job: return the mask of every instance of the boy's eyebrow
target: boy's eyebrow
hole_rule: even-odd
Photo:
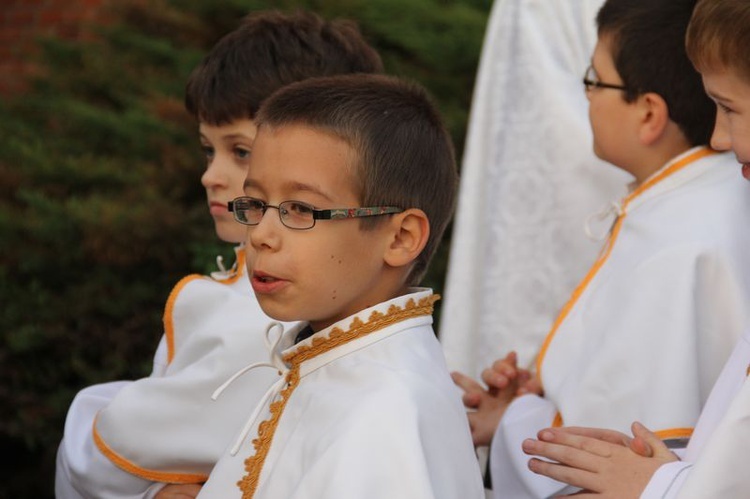
[[[222,139],[227,140],[246,139],[244,140],[251,139],[251,137],[250,136],[240,133],[232,133],[234,134],[225,135],[221,137]]]
[[[706,93],[714,100],[723,101],[721,102],[729,103],[733,103],[732,99],[714,91],[706,90]]]
[[[219,138],[222,140],[235,140],[239,139],[248,140],[254,140],[250,136],[240,133],[234,133],[227,135],[223,135]],[[205,134],[199,132],[199,136],[201,139],[208,140]]]
[[[334,202],[334,200],[320,188],[314,185],[295,181],[291,181],[284,184],[284,190],[290,192],[309,192],[320,196],[329,201]],[[243,189],[247,189],[249,187],[258,187],[258,183],[251,179],[246,178],[243,185]]]

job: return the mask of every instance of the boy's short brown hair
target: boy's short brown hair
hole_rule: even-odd
[[[301,10],[288,14],[272,10],[252,13],[245,17],[239,27],[223,37],[193,71],[186,85],[185,107],[198,120],[213,125],[223,125],[239,119],[252,119],[258,110],[262,101],[281,86],[310,77],[363,72],[370,73],[383,71],[380,55],[365,40],[354,22],[341,19],[328,21],[313,13]]]
[[[652,92],[662,97],[667,105],[670,119],[677,124],[691,145],[708,145],[713,128],[715,106],[705,93],[700,76],[688,58],[685,48],[685,34],[696,0],[606,0],[597,14],[598,34],[612,36],[612,56],[618,73],[627,88],[624,93],[626,102],[632,102],[640,95]]]
[[[272,129],[290,125],[301,125],[329,134],[346,142],[355,152],[356,158],[352,170],[358,187],[361,206],[397,206],[405,209],[418,208],[426,212],[430,225],[430,235],[426,247],[417,259],[409,277],[409,285],[418,284],[442,238],[443,233],[453,214],[458,180],[453,144],[441,117],[424,89],[418,84],[388,76],[360,74],[308,79],[281,89],[264,102],[255,119],[260,131],[266,126]],[[364,219],[360,222],[364,231],[380,221],[373,219]]]
[[[692,62],[698,70],[728,68],[736,70],[742,78],[750,82],[750,2],[746,0],[699,0],[692,17],[687,31],[686,44],[687,52]]]

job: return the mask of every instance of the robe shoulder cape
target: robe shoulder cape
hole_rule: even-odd
[[[341,321],[295,345],[290,345],[300,327],[286,331],[274,351],[282,360],[283,376],[248,422],[247,430],[220,460],[200,494],[199,498],[369,499],[484,498],[479,466],[473,448],[467,420],[458,392],[448,373],[442,350],[431,327],[432,303],[435,297],[430,290],[420,290],[378,305]]]
[[[164,313],[165,330],[160,351],[156,356],[154,373],[149,377],[132,382],[118,382],[85,388],[76,396],[67,414],[64,438],[58,452],[57,485],[58,497],[136,498],[150,496],[165,483],[195,483],[205,481],[210,471],[241,423],[244,409],[252,409],[276,376],[269,368],[237,382],[218,403],[211,400],[211,395],[227,377],[246,364],[267,359],[264,332],[270,320],[262,311],[256,301],[245,272],[242,252],[238,251],[237,270],[215,277],[194,275],[181,279],[170,295]]]

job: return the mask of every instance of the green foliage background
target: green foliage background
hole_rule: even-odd
[[[210,47],[250,10],[308,8],[328,17],[355,18],[369,41],[380,51],[388,72],[418,80],[431,91],[448,123],[460,158],[477,64],[491,0],[347,0],[311,1],[193,0],[124,0],[115,2],[106,25],[91,27],[96,35],[86,41],[43,40],[41,66],[45,71],[26,94],[0,103],[0,365],[0,446],[13,461],[0,474],[0,498],[53,497],[54,456],[62,433],[66,410],[76,392],[85,386],[116,379],[134,379],[148,374],[152,355],[162,331],[161,314],[170,288],[186,273],[211,271],[216,254],[232,255],[215,239],[199,179],[203,166],[194,124],[181,105],[186,76]],[[426,285],[442,290],[448,245],[446,240],[426,279]]]

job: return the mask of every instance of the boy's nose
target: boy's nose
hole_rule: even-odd
[[[221,157],[217,156],[209,163],[201,177],[201,182],[205,189],[214,186],[227,184],[227,176],[225,172],[227,168],[226,162]]]
[[[717,111],[714,129],[711,137],[710,144],[713,149],[720,151],[725,151],[731,149],[731,137],[729,133],[727,119],[726,115],[722,111],[718,110]]]
[[[278,247],[280,236],[280,231],[287,230],[283,225],[277,212],[273,209],[267,209],[260,221],[257,225],[248,227],[246,239],[246,244],[252,246],[257,249],[263,247],[273,249]]]

